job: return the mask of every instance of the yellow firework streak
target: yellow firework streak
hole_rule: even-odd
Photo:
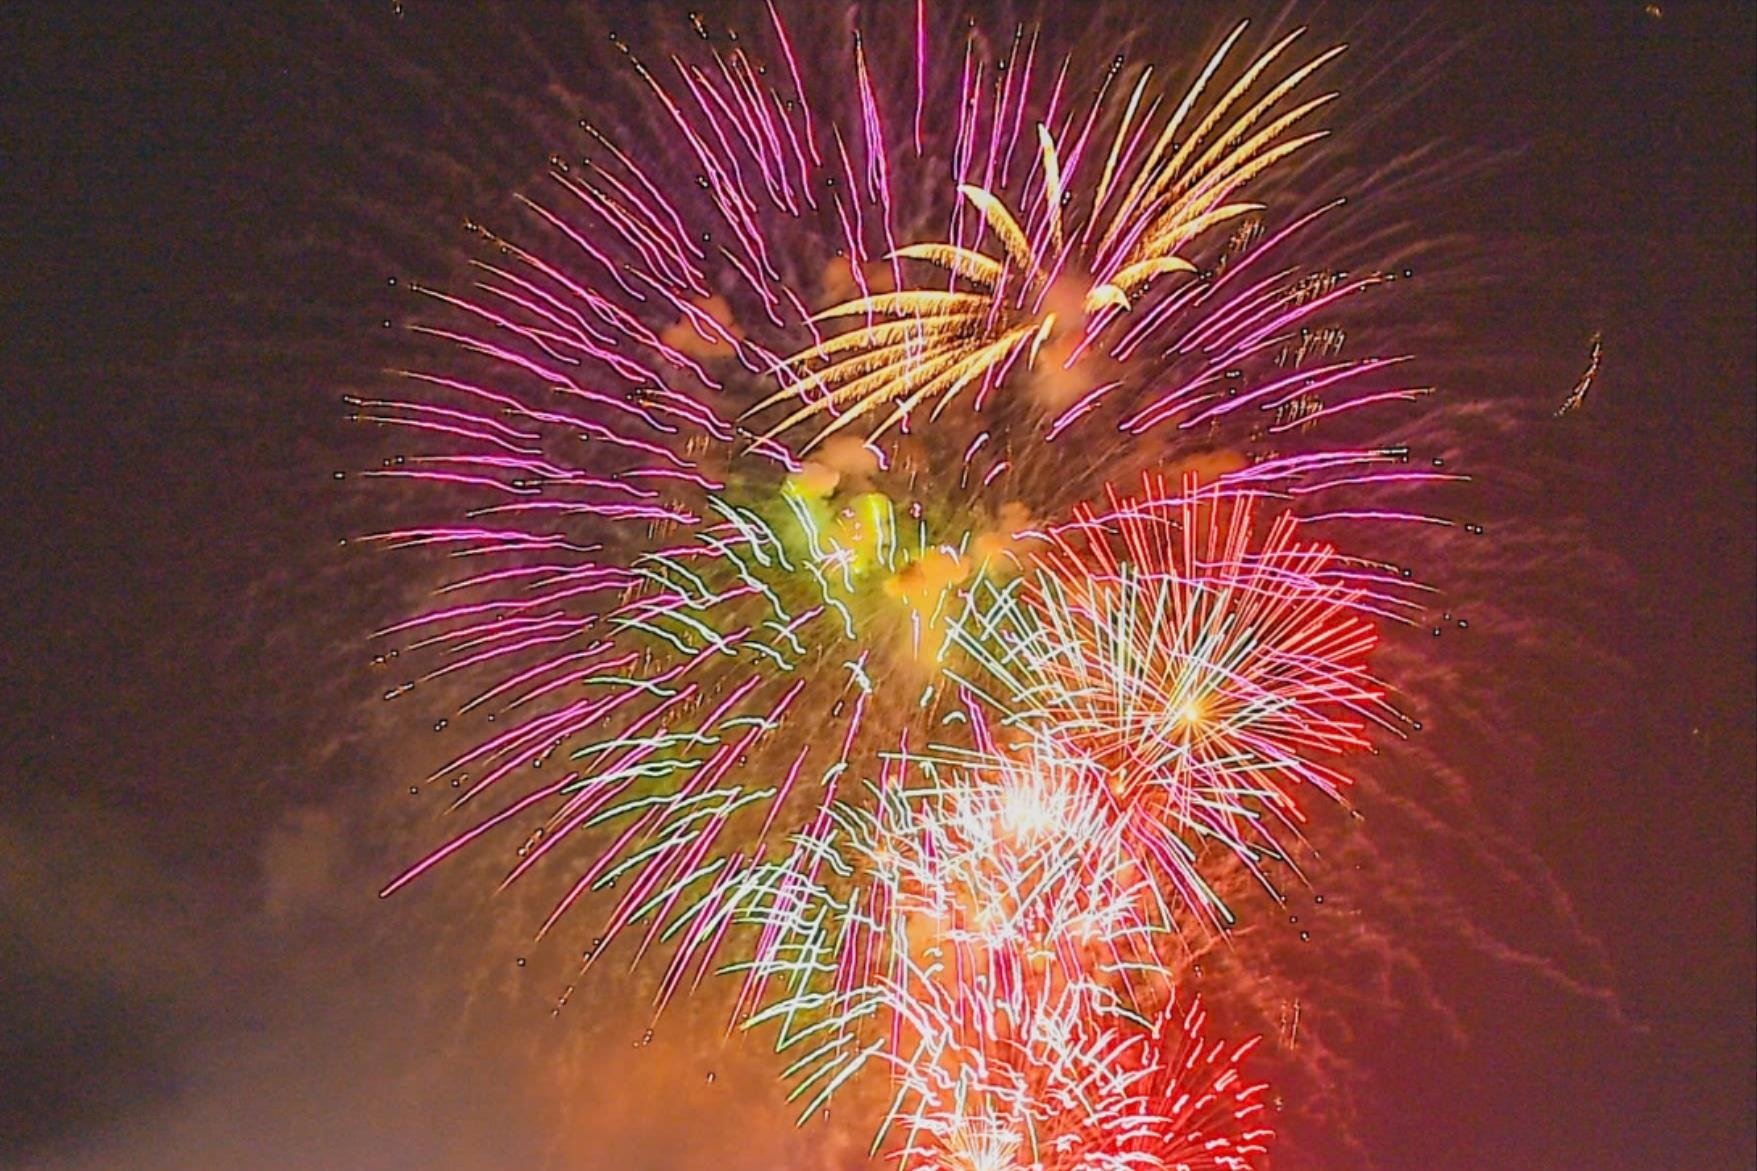
[[[849,299],[816,315],[820,323],[856,319],[857,325],[796,353],[780,364],[783,387],[751,409],[750,416],[792,407],[767,428],[770,437],[807,422],[824,422],[806,449],[845,428],[865,422],[875,437],[928,406],[930,422],[973,386],[979,397],[1020,367],[1052,404],[1097,382],[1072,372],[1085,355],[1105,353],[1105,331],[1149,296],[1198,270],[1183,253],[1200,235],[1263,207],[1232,198],[1242,187],[1327,133],[1293,129],[1336,96],[1329,92],[1287,107],[1292,94],[1342,48],[1324,51],[1250,97],[1302,33],[1291,33],[1250,63],[1230,86],[1211,85],[1245,27],[1227,37],[1156,132],[1160,97],[1142,106],[1153,72],[1144,71],[1115,121],[1095,186],[1081,185],[1082,173],[1098,164],[1087,143],[1093,120],[1065,119],[1060,141],[1049,125],[1039,122],[1037,164],[1014,198],[1026,221],[995,191],[966,182],[956,189],[981,222],[977,240],[916,243],[890,252],[892,262],[915,261],[941,271],[941,287],[911,287]],[[1195,113],[1210,89],[1221,90],[1200,116]],[[984,252],[983,238],[999,246]]]

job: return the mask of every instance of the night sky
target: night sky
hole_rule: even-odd
[[[0,359],[4,623],[0,654],[0,1166],[62,1171],[108,1168],[653,1168],[857,1167],[818,1130],[795,1133],[760,1050],[721,1049],[712,1012],[684,1009],[641,1047],[638,975],[595,978],[552,1020],[570,944],[530,948],[544,892],[490,896],[498,858],[385,902],[376,890],[438,835],[436,798],[408,794],[440,754],[428,708],[383,703],[367,636],[434,583],[341,542],[394,518],[404,499],[333,479],[382,455],[378,438],[345,422],[344,393],[380,391],[409,344],[401,279],[461,282],[471,216],[517,233],[511,194],[534,184],[599,86],[604,30],[684,29],[688,5],[485,8],[379,0],[365,4],[12,4],[0,16]],[[1518,899],[1456,858],[1421,862],[1499,951],[1414,922],[1424,981],[1354,1037],[1361,1155],[1292,1154],[1276,1167],[1732,1171],[1757,1165],[1754,1024],[1754,482],[1753,16],[1749,5],[1603,3],[1371,8],[1345,3],[1292,8],[1324,38],[1353,44],[1340,84],[1361,88],[1344,153],[1368,163],[1439,144],[1430,177],[1397,193],[1399,218],[1446,236],[1448,395],[1492,406],[1456,457],[1483,481],[1473,506],[1495,520],[1459,589],[1493,619],[1436,651],[1453,679],[1484,683],[1490,731],[1450,759],[1470,785],[1471,827],[1526,876]],[[1604,369],[1581,412],[1548,419],[1577,376],[1602,329]],[[1366,803],[1367,825],[1395,843],[1400,818]],[[1429,715],[1445,745],[1447,697]]]

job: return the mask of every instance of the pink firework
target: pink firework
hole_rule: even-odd
[[[479,815],[387,887],[388,894],[497,830],[515,835],[507,882],[554,863],[570,878],[539,934],[587,902],[604,916],[597,935],[669,952],[659,1003],[730,957],[746,976],[739,1013],[805,1047],[802,1088],[823,1099],[870,1056],[898,1059],[905,1039],[1028,1071],[1056,1037],[1069,1038],[1065,1069],[1110,1070],[1112,1108],[1058,1132],[1049,1148],[1070,1160],[1075,1140],[1175,1144],[1199,1130],[1188,1102],[1228,1101],[1218,1057],[1190,1066],[1196,1097],[1163,1080],[1170,1024],[1130,1032],[1116,970],[1174,919],[1159,886],[1219,917],[1200,859],[1211,845],[1258,866],[1300,817],[1299,794],[1345,787],[1330,757],[1363,746],[1367,722],[1397,723],[1366,666],[1373,618],[1403,612],[1406,594],[1280,519],[1256,536],[1254,498],[1341,498],[1418,479],[1396,447],[1321,446],[1326,419],[1420,394],[1398,356],[1351,358],[1300,342],[1381,280],[1312,266],[1298,250],[1341,200],[1269,202],[1273,176],[1317,148],[1327,94],[1307,92],[1335,49],[1304,55],[1298,32],[1245,57],[1241,25],[1174,90],[1148,68],[1083,83],[1032,34],[997,56],[974,32],[943,62],[923,8],[903,76],[888,77],[854,36],[845,65],[816,85],[775,9],[762,36],[699,46],[652,67],[628,53],[663,131],[637,147],[593,128],[590,158],[557,168],[549,197],[527,200],[541,245],[500,240],[468,296],[423,290],[439,308],[418,330],[455,348],[454,367],[410,371],[408,396],[359,401],[359,415],[422,445],[371,474],[420,482],[445,517],[378,535],[380,543],[442,552],[455,570],[430,607],[380,632],[422,672],[391,693],[454,678],[469,688],[456,722],[481,721],[479,738],[430,776]],[[940,743],[977,757],[1036,761],[995,784],[966,778],[930,801],[891,788],[896,754]],[[1214,487],[1088,509],[1110,483],[1207,468]],[[1026,1121],[1067,1117],[1085,1072],[995,1099]],[[1019,745],[986,743],[964,714],[974,692]],[[898,1075],[946,1107],[938,1058]],[[956,981],[922,980],[928,947],[961,957]],[[1306,513],[1305,519],[1407,516],[1371,504]],[[942,105],[958,116],[935,128],[923,114]]]

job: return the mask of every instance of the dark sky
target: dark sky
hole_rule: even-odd
[[[588,1013],[548,1014],[565,955],[514,964],[537,901],[487,900],[482,883],[380,904],[377,887],[433,830],[406,790],[434,754],[419,711],[378,703],[365,635],[421,586],[337,546],[389,506],[334,487],[330,472],[371,460],[376,449],[342,422],[341,394],[374,385],[398,353],[396,276],[456,273],[465,216],[503,217],[568,129],[558,92],[592,93],[567,47],[609,21],[517,17],[442,3],[278,4],[10,4],[0,19],[0,392],[0,550],[0,1165],[70,1171],[109,1167],[754,1168],[828,1163],[788,1131],[761,1061],[720,1051],[681,1018],[650,1052],[634,1049],[619,980],[607,976]],[[1532,916],[1466,879],[1458,899],[1523,949],[1615,997],[1566,990],[1539,965],[1430,956],[1428,974],[1462,1033],[1425,1011],[1362,1026],[1362,1143],[1387,1170],[1748,1168],[1754,1166],[1754,617],[1753,26],[1749,5],[1606,3],[1423,8],[1405,39],[1395,17],[1330,5],[1294,11],[1374,65],[1421,79],[1381,110],[1355,150],[1393,153],[1438,140],[1466,171],[1405,208],[1406,218],[1479,242],[1486,281],[1452,331],[1487,357],[1459,367],[1459,396],[1564,395],[1602,328],[1606,367],[1586,408],[1558,429],[1507,439],[1527,465],[1495,486],[1509,449],[1478,453],[1506,514],[1542,516],[1556,548],[1500,547],[1506,598],[1537,598],[1519,631],[1562,631],[1588,650],[1501,693],[1531,744],[1504,758],[1507,837],[1553,886]],[[1475,647],[1504,668],[1522,659],[1512,624]],[[535,38],[556,73],[523,68]]]

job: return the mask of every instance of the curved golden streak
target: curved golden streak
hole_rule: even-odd
[[[923,349],[922,323],[913,318],[902,321],[882,323],[866,329],[856,330],[829,340],[855,339],[850,344],[855,353],[821,370],[800,370],[795,367],[813,357],[813,351],[807,351],[775,368],[789,370],[794,380],[744,411],[740,417],[749,418],[784,400],[800,398],[806,389],[818,388],[833,397],[843,392],[833,384],[846,387],[857,377],[891,364],[891,358],[907,358],[913,350]],[[935,320],[930,328],[932,333],[953,333],[976,328],[982,315],[972,314],[965,317]],[[882,331],[885,336],[882,341],[874,336]],[[891,331],[900,327],[902,332],[893,336]]]
[[[944,384],[961,376],[972,361],[980,357],[981,351],[966,355],[957,362],[956,368],[941,372],[931,381],[924,384],[898,405],[872,434],[877,435],[890,428],[921,403],[926,397],[939,391]]]
[[[1001,339],[984,347],[968,360],[969,370],[940,395],[929,419],[936,419],[957,395],[980,375],[1000,366],[1007,360],[1011,352],[1017,349],[1033,332],[1028,326],[1015,329],[1003,335]]]
[[[1206,158],[1192,174],[1202,174],[1201,182],[1181,196],[1161,214],[1135,252],[1140,256],[1168,251],[1167,240],[1180,241],[1194,235],[1197,228],[1183,233],[1179,226],[1210,191],[1243,186],[1274,162],[1294,152],[1277,148],[1266,150],[1272,142],[1293,125],[1338,96],[1332,93],[1312,99],[1276,119],[1247,141],[1239,144],[1218,164],[1210,167]],[[1315,141],[1321,134],[1306,136],[1297,140],[1299,147]]]
[[[1062,245],[1062,216],[1061,211],[1062,179],[1056,145],[1046,125],[1040,122],[1037,126],[1042,158],[1045,169],[1045,193],[1049,206],[1051,240],[1058,252]]]
[[[825,359],[856,345],[885,346],[910,338],[927,339],[970,327],[970,322],[979,322],[987,315],[975,309],[966,313],[945,313],[939,316],[894,316],[824,339],[811,348],[792,355],[785,364]]]
[[[941,243],[924,243],[904,247],[891,252],[886,258],[920,260],[934,265],[990,290],[999,280],[1004,268],[1002,263],[978,251]]]
[[[1142,242],[1137,250],[1142,259],[1127,265],[1125,271],[1137,268],[1156,259],[1168,257],[1177,246],[1219,223],[1263,209],[1264,205],[1256,203],[1238,203],[1223,206],[1185,220],[1181,220],[1153,230]]]
[[[1231,178],[1232,186],[1242,186],[1276,163],[1312,143],[1329,136],[1330,130],[1319,130],[1285,142],[1264,153]]]
[[[1057,316],[1053,312],[1046,315],[1032,337],[1028,359],[1028,365],[1034,365],[1041,348],[1048,338],[1052,330]]]
[[[921,385],[910,398],[896,409],[871,435],[880,434],[925,399],[936,394],[941,396],[939,409],[972,380],[1005,358],[1005,349],[1015,344],[1023,331],[1016,330],[995,342],[953,360],[948,369],[942,369],[929,381]],[[816,435],[803,449],[808,451],[882,402],[898,396],[894,395],[872,395]]]
[[[1197,189],[1216,190],[1223,188],[1237,188],[1261,170],[1253,164],[1273,143],[1295,124],[1338,97],[1333,93],[1322,95],[1303,104],[1272,122],[1249,140],[1241,144],[1215,167],[1192,191]]]
[[[1210,186],[1206,168],[1216,155],[1226,150],[1265,112],[1314,71],[1341,51],[1340,46],[1328,51],[1278,82],[1271,90],[1231,123],[1225,131],[1208,146],[1194,167],[1188,165],[1189,157],[1208,137],[1229,111],[1249,90],[1267,69],[1306,30],[1297,28],[1255,60],[1246,71],[1221,97],[1163,167],[1155,172],[1144,167],[1131,194],[1131,206],[1137,213],[1164,197],[1168,191],[1187,189],[1191,176],[1202,176],[1201,185]]]
[[[1226,219],[1261,209],[1265,205],[1254,203],[1231,204],[1194,216],[1188,214],[1198,207],[1209,186],[1205,181],[1203,188],[1184,195],[1156,221],[1133,251],[1135,257],[1146,257],[1168,254],[1184,241]],[[1318,131],[1278,145],[1238,168],[1216,177],[1214,183],[1233,188],[1244,186],[1264,170],[1307,145],[1327,135],[1328,131]],[[1286,127],[1264,132],[1264,142],[1255,144],[1254,149],[1259,149]]]
[[[889,427],[930,393],[937,393],[940,397],[930,417],[936,419],[955,396],[977,378],[1005,362],[1012,351],[1025,341],[1033,331],[1029,326],[1010,330],[996,341],[983,346],[968,354],[955,369],[944,372],[937,378],[933,386],[924,387],[906,404],[892,414],[881,427],[881,431]]]
[[[978,321],[985,315],[973,312],[961,315],[952,314],[925,318],[889,319],[836,335],[777,363],[773,369],[791,368],[804,364],[827,359],[854,348],[874,348],[912,339],[926,340],[947,333],[970,327],[971,321]]]
[[[870,388],[882,382],[881,375],[904,386],[912,383],[928,363],[945,358],[954,358],[969,348],[969,343],[954,342],[950,345],[941,345],[930,351],[906,342],[872,350],[858,355],[839,365],[847,373],[825,381],[836,385],[829,391],[838,401],[865,396]]]
[[[1116,132],[1097,190],[1093,206],[1092,225],[1097,223],[1099,211],[1105,204],[1123,146],[1126,140],[1145,88],[1153,72],[1150,66],[1145,68],[1128,102],[1122,119]],[[1150,105],[1146,118],[1150,119],[1159,102],[1155,99]],[[1089,224],[1087,238],[1091,237]]]
[[[833,387],[849,385],[858,379],[884,369],[895,370],[899,364],[922,354],[923,346],[914,339],[907,338],[884,345],[875,345],[857,352],[826,368],[810,372],[798,380],[801,387],[817,386],[833,393]]]
[[[987,223],[1004,245],[1010,260],[1024,273],[1029,274],[1037,269],[1037,259],[1023,231],[1002,201],[984,189],[966,184],[959,184],[958,191],[978,208]]]
[[[1160,177],[1172,179],[1183,171],[1185,162],[1232,107],[1244,95],[1263,73],[1305,30],[1301,28],[1293,31],[1259,57],[1229,89],[1208,113],[1189,138],[1176,151]]]
[[[812,321],[819,322],[840,317],[869,314],[878,315],[903,315],[915,318],[943,316],[984,309],[990,304],[990,298],[982,294],[936,290],[904,290],[895,292],[876,294],[839,304],[814,315]]]
[[[1119,286],[1109,281],[1095,286],[1086,294],[1082,304],[1083,311],[1089,316],[1095,315],[1106,307],[1117,307],[1127,312],[1132,306],[1129,298]]]
[[[1316,59],[1281,82],[1267,95],[1231,125],[1187,171],[1190,176],[1206,175],[1218,157],[1239,140],[1254,123],[1314,71],[1343,51],[1339,45]],[[1293,114],[1283,116],[1271,125],[1282,129],[1337,96],[1331,93],[1299,107]],[[1165,178],[1166,184],[1155,190],[1149,198],[1155,197],[1176,178],[1169,174]],[[1257,135],[1252,141],[1259,142],[1274,135],[1266,131]],[[1235,151],[1230,157],[1236,157],[1239,152]]]
[[[1100,251],[1112,244],[1134,212],[1142,188],[1156,174],[1161,160],[1177,132],[1225,57],[1250,24],[1244,20],[1231,32],[1208,61],[1161,132],[1145,160],[1141,163],[1119,208],[1100,240]]]
[[[1145,285],[1160,275],[1172,272],[1196,272],[1196,267],[1192,263],[1180,257],[1174,256],[1152,256],[1123,267],[1103,287],[1113,287],[1124,293],[1123,307],[1128,308],[1127,290]],[[1242,205],[1255,209],[1261,205]]]
[[[923,359],[906,367],[907,372],[900,375],[888,370],[882,370],[855,380],[835,389],[825,398],[805,404],[769,429],[763,437],[772,438],[799,423],[836,405],[847,405],[846,422],[863,414],[878,404],[900,396],[923,382],[931,381],[961,359],[957,352]],[[807,451],[836,427],[822,433],[805,447]],[[869,392],[873,386],[880,389]]]

